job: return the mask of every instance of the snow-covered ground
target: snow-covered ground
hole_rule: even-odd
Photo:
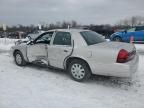
[[[25,67],[19,67],[15,65],[12,58],[6,53],[1,53],[0,56],[0,108],[144,108],[144,102],[143,104],[144,96],[144,70],[143,66],[144,62],[144,55],[140,55],[140,63],[138,71],[132,80],[131,85],[123,80],[115,80],[118,78],[110,78],[95,76],[88,81],[83,83],[79,83],[74,81],[70,79],[68,73],[58,70],[54,70],[34,65],[29,65]]]
[[[140,52],[144,53],[144,44],[135,44],[135,46],[138,52]]]
[[[0,50],[0,108],[144,108],[144,70],[143,66],[144,62],[144,57],[143,53],[140,53],[140,57],[139,68],[137,72],[132,79],[131,83],[129,83],[124,79],[111,78],[105,77],[95,76],[86,82],[82,83],[79,83],[70,79],[69,75],[66,72],[58,70],[49,69],[45,67],[42,67],[30,64],[30,65],[24,67],[20,67],[16,66],[12,59],[7,52],[3,52],[5,46],[9,49],[8,45],[4,45],[2,50]]]

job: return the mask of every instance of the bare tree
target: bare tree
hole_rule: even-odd
[[[49,23],[49,29],[55,29],[55,24],[51,23],[50,25]]]
[[[71,23],[71,27],[77,27],[78,25],[76,21],[72,20]]]
[[[57,21],[55,26],[57,27],[55,28],[61,28],[62,26],[61,22]]]
[[[123,26],[131,26],[132,27],[140,25],[144,25],[144,17],[138,16],[132,16],[132,17],[125,19],[119,21],[116,25]]]
[[[63,21],[62,26],[62,28],[68,28],[69,25],[71,28],[71,24],[69,22]]]

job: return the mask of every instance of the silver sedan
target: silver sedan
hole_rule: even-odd
[[[126,43],[114,42],[107,42],[103,37],[103,36],[95,32],[88,30],[66,29],[55,29],[57,30],[52,30],[45,32],[38,36],[35,40],[25,43],[20,44],[12,47],[11,52],[15,60],[15,63],[20,66],[24,66],[25,65],[29,62],[34,63],[38,63],[47,65],[49,67],[64,69],[68,71],[73,79],[77,81],[83,81],[87,79],[93,74],[109,76],[124,77],[131,77],[131,76],[137,69],[139,60],[134,45]]]

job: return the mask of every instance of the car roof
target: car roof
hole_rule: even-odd
[[[138,26],[134,26],[137,27],[144,27],[144,26],[140,25]]]
[[[90,30],[77,29],[51,29],[53,30],[49,30],[45,32],[55,31],[68,32],[77,32],[88,31]]]

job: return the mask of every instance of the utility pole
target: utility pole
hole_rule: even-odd
[[[70,29],[70,25],[68,25],[68,29]]]
[[[6,43],[6,36],[7,38],[6,33],[7,28],[5,24],[3,24],[3,28],[5,40],[5,45]]]
[[[38,24],[38,29],[41,30],[42,28],[41,24]]]

